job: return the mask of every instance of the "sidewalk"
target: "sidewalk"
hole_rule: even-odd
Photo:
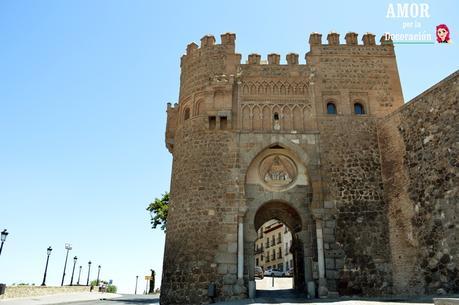
[[[117,294],[110,293],[88,292],[84,292],[82,293],[56,294],[55,295],[39,296],[28,297],[11,299],[6,299],[0,300],[0,305],[34,305],[57,304],[71,302],[98,300],[103,298],[107,299],[111,299],[121,297],[121,295]]]

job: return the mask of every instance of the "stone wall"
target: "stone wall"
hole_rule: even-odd
[[[459,117],[458,113],[459,71],[455,73],[412,100],[397,112],[382,120],[379,127],[379,140],[381,151],[385,194],[389,205],[390,235],[394,273],[395,290],[399,293],[416,293],[459,292],[459,178],[458,148],[459,142]]]
[[[66,286],[62,287],[44,286],[46,287],[38,286],[30,286],[22,285],[20,286],[7,286],[6,290],[4,295],[0,295],[0,299],[6,299],[26,297],[37,296],[51,295],[55,294],[89,292],[89,286]]]
[[[229,131],[209,130],[207,119],[197,117],[184,122],[175,135],[176,141],[174,148],[174,154],[171,187],[171,200],[168,218],[161,297],[162,304],[206,304],[211,301],[207,294],[208,285],[215,282],[219,298],[231,299],[245,294],[242,283],[238,283],[236,278],[237,268],[237,203],[235,199],[235,185],[231,175],[231,170],[237,162],[236,147],[233,134]]]
[[[389,239],[386,212],[387,208],[383,196],[379,153],[376,132],[376,119],[371,117],[341,116],[319,118],[321,163],[324,189],[324,208],[336,207],[334,218],[325,222],[324,235],[324,242],[326,266],[326,277],[328,281],[329,289],[336,290],[342,295],[351,294],[378,295],[391,293],[390,253],[388,246]]]

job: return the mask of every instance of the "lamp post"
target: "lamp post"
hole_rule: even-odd
[[[47,249],[47,257],[45,269],[44,274],[43,281],[41,285],[42,286],[46,286],[45,282],[46,280],[48,264],[50,255],[52,251],[52,249],[50,245]]]
[[[137,290],[138,278],[139,277],[137,274],[136,279],[135,292],[135,294],[137,294]]]
[[[68,243],[65,244],[65,249],[67,250],[65,262],[64,267],[63,275],[61,283],[61,285],[62,287],[64,283],[64,279],[66,274],[65,271],[66,273],[66,268],[68,256],[70,250],[72,250],[72,248],[70,244]]]
[[[3,247],[4,241],[5,243],[6,238],[9,233],[8,231],[7,233],[7,229],[4,229],[1,233],[1,238],[0,253],[1,254]]]
[[[82,268],[81,264],[79,267],[79,273],[77,283],[77,285],[80,285],[80,279]]]
[[[99,286],[99,277],[100,275],[101,265],[98,265],[98,269],[97,282],[97,286]]]
[[[92,264],[90,260],[88,263],[88,269],[87,282],[86,286],[89,286],[89,280],[90,276],[91,264]]]
[[[77,256],[75,256],[74,259],[74,263],[72,273],[71,279],[70,286],[73,286],[73,282],[75,267],[77,260]]]

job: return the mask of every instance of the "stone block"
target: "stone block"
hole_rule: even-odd
[[[223,284],[226,285],[232,285],[237,282],[236,281],[237,279],[235,274],[227,274],[223,276]]]
[[[335,261],[335,267],[338,269],[342,269],[344,266],[344,262],[346,261],[342,258],[336,258]]]
[[[331,209],[335,208],[335,205],[333,201],[324,201],[324,208],[327,209]]]
[[[328,269],[326,271],[326,278],[329,279],[335,279],[337,278],[337,274],[336,270],[332,270]]]
[[[237,253],[237,249],[238,247],[237,243],[229,243],[228,246],[228,253]]]
[[[220,264],[223,263],[229,264],[234,263],[236,263],[237,258],[235,254],[223,252],[219,252],[215,257],[215,261]]]
[[[228,265],[226,264],[218,264],[217,270],[218,274],[227,274],[228,270]]]
[[[335,267],[335,259],[333,258],[325,258],[325,267],[328,269],[334,269]]]
[[[237,272],[237,264],[228,264],[228,273],[231,273],[236,274]]]

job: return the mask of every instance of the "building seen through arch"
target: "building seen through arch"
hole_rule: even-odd
[[[293,256],[290,250],[292,243],[292,235],[287,226],[277,220],[272,219],[259,228],[257,232],[257,239],[255,242],[255,265],[262,267],[263,270],[274,269],[278,269],[285,275],[289,275],[289,271],[293,268]]]

